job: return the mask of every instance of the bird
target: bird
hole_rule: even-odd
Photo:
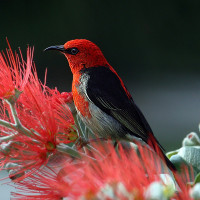
[[[148,145],[154,150],[159,153],[159,155],[170,169],[174,171],[177,169],[166,156],[163,148],[154,135],[150,126],[141,111],[136,104],[124,83],[116,71],[107,61],[99,47],[91,41],[84,39],[75,39],[67,42],[63,45],[59,45],[47,47],[44,51],[51,50],[56,50],[64,54],[68,61],[71,71],[73,75],[72,88],[73,99],[78,115],[86,126],[95,134],[104,139],[113,139],[114,141],[129,140],[127,141],[143,142]]]

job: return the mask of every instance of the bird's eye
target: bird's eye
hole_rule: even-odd
[[[78,49],[74,47],[75,48],[69,48],[65,50],[65,52],[72,55],[76,55],[79,51]]]
[[[71,48],[69,53],[73,55],[75,55],[80,51],[76,48]]]

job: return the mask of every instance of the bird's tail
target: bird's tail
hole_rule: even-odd
[[[151,132],[149,135],[148,145],[152,148],[153,148],[153,149],[166,164],[169,169],[174,173],[177,171],[176,167],[174,165],[168,158],[165,154],[164,151],[165,151],[164,149],[158,141]]]

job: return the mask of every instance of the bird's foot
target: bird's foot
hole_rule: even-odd
[[[89,140],[84,139],[86,138],[80,137],[76,140],[75,145],[78,150],[79,150],[86,146],[90,143]]]

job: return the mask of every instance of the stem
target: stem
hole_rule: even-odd
[[[84,131],[81,125],[82,121],[81,120],[78,116],[77,114],[75,115],[73,115],[75,123],[79,132],[79,135],[81,132],[81,136],[82,134],[84,140],[86,141],[90,141],[88,140],[89,136],[89,130],[84,124]],[[103,158],[104,156],[96,149],[91,145],[87,144],[84,146],[83,147],[83,151],[84,149],[85,153],[87,153],[87,149],[90,150],[88,149],[92,149],[97,153]],[[76,144],[75,144],[71,147],[75,150]]]
[[[74,149],[71,147],[66,145],[60,144],[61,145],[57,145],[57,149],[60,153],[61,152],[71,155],[71,156],[79,158],[84,157],[89,158],[93,160],[97,160],[95,159],[94,158],[87,155]]]
[[[78,120],[78,115],[75,113],[73,113],[73,115],[75,126],[77,130],[78,136],[79,137],[75,142],[75,143],[72,147],[74,150],[76,147],[77,140],[78,142],[79,140],[80,139],[82,135],[84,135],[82,132],[81,127],[80,129],[80,124]]]
[[[89,136],[89,130],[85,125],[85,136],[88,140]]]
[[[5,101],[9,104],[12,114],[15,124],[19,126],[21,125],[21,123],[17,115],[17,112],[15,108],[15,102],[7,100]]]
[[[6,100],[7,103],[9,104],[13,118],[15,122],[14,126],[10,125],[10,128],[13,129],[13,127],[18,130],[25,134],[25,135],[29,137],[34,135],[33,134],[33,133],[21,124],[20,120],[19,120],[15,106],[15,101]],[[7,128],[9,128],[8,125]]]
[[[16,100],[14,101],[12,97],[11,99],[4,100],[8,103],[8,104],[10,108],[12,115],[13,118],[15,123],[14,124],[10,122],[0,119],[0,126],[2,126],[6,128],[10,129],[14,132],[18,131],[18,133],[13,134],[13,135],[2,137],[0,138],[0,142],[4,142],[12,139],[17,135],[19,134],[19,132],[22,133],[27,136],[30,137],[34,135],[31,131],[22,125],[18,117],[17,112],[15,106]]]
[[[11,123],[4,120],[0,119],[0,126],[1,126],[14,130],[15,127],[16,129],[16,124]]]
[[[79,126],[79,124],[77,120],[77,114],[73,114],[74,122],[76,126],[78,134],[78,135],[80,138],[81,130]]]
[[[77,126],[79,127],[81,134],[86,141],[86,137],[83,129],[81,125],[82,122],[79,116],[77,115],[76,119],[77,117]]]
[[[92,146],[88,144],[88,145],[85,146],[90,150],[91,149],[97,153],[98,155],[99,153],[99,157],[100,155],[103,159],[104,158],[106,157],[102,154],[96,149]]]
[[[13,139],[15,137],[14,133],[13,135],[0,137],[0,143],[5,142],[6,142]]]

